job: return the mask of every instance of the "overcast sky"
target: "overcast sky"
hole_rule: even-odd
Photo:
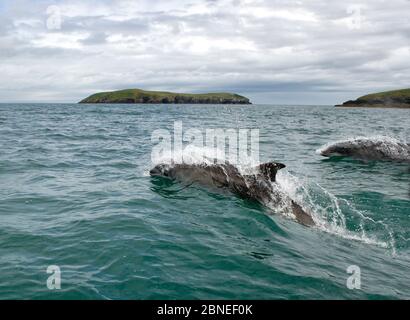
[[[410,0],[319,1],[265,0],[148,0],[54,0],[0,0],[0,102],[75,102],[95,92],[127,88],[195,92],[230,91],[248,96],[256,103],[317,104],[334,104],[375,91],[410,87]]]

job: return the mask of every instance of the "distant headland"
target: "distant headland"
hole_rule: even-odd
[[[336,105],[336,107],[360,107],[383,108],[410,108],[410,89],[405,89],[401,90],[390,91],[372,94],[361,97],[356,100],[351,100],[346,102],[341,105]]]
[[[96,93],[79,102],[80,103],[101,103],[124,104],[251,104],[249,99],[241,95],[229,93],[214,93],[194,94],[178,93],[154,91],[149,91],[138,89],[128,89],[116,91]]]

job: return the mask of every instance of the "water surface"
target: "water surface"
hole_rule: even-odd
[[[261,106],[145,105],[1,104],[0,109],[0,299],[187,299],[351,299],[410,298],[410,204],[409,185],[410,171],[408,165],[388,162],[363,162],[355,160],[326,160],[314,152],[325,143],[354,136],[384,135],[410,141],[409,109],[349,109],[309,106]],[[313,211],[321,225],[317,228],[307,228],[278,215],[270,215],[268,210],[232,196],[215,194],[196,186],[184,188],[177,184],[155,184],[147,174],[151,166],[152,132],[159,128],[172,130],[175,121],[182,121],[184,128],[260,129],[260,160],[285,162],[287,169],[279,174],[278,180],[285,190]],[[62,274],[62,288],[53,292],[46,287],[48,265],[60,266]],[[361,267],[361,290],[349,290],[346,286],[348,265]]]

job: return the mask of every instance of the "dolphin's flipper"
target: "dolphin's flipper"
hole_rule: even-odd
[[[265,177],[270,181],[275,182],[276,180],[276,175],[279,170],[284,168],[286,167],[284,164],[280,163],[272,162],[268,162],[270,163],[265,163],[258,166],[257,168],[261,174]]]

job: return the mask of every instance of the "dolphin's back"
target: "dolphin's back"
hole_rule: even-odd
[[[229,164],[202,164],[198,165],[176,164],[169,172],[169,177],[181,181],[189,183],[197,183],[208,187],[215,188],[226,189],[233,193],[238,195],[243,198],[255,199],[261,202],[265,202],[270,198],[272,186],[265,175],[257,173],[252,175],[242,175],[238,169],[238,168],[228,163]]]
[[[244,183],[241,179],[242,177],[239,172],[234,166],[230,165],[215,165],[201,164],[197,165],[181,164],[176,164],[169,170],[168,177],[181,181],[193,183],[197,183],[208,186],[215,186],[219,188],[228,187],[231,180],[234,180],[238,183]]]
[[[310,226],[315,225],[310,215],[303,211],[304,210],[285,194],[273,188],[272,182],[275,181],[276,172],[286,166],[273,162],[260,165],[255,173],[250,175],[242,175],[236,166],[229,164],[176,164],[169,167],[165,173],[161,166],[156,170],[152,170],[152,174],[162,173],[166,177],[185,183],[196,183],[206,187],[215,188],[226,190],[242,198],[255,200],[264,205],[271,207],[271,205],[276,207],[286,203],[298,222],[304,225]]]

